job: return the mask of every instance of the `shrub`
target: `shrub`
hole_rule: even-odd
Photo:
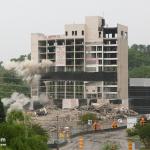
[[[146,148],[150,148],[150,123],[148,122],[143,126],[142,126],[138,123],[135,127],[137,131],[137,133],[139,136],[145,147]]]
[[[108,142],[106,143],[105,143],[102,150],[119,150],[119,145],[115,144],[117,143]]]
[[[131,128],[133,129],[127,129],[126,131],[129,137],[137,135],[137,132],[135,128]]]
[[[83,124],[87,124],[88,122],[88,120],[93,120],[91,121],[97,120],[97,118],[96,114],[91,113],[87,113],[85,114],[81,116],[80,115],[80,119]]]

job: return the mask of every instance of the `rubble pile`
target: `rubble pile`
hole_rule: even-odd
[[[66,127],[66,126],[70,127],[74,127],[78,125],[79,120],[79,116],[84,114],[85,113],[95,113],[99,119],[106,121],[112,119],[126,118],[129,116],[135,116],[138,114],[132,110],[129,110],[125,107],[121,105],[117,105],[106,103],[102,103],[104,104],[96,104],[89,106],[82,106],[78,108],[72,109],[56,109],[54,106],[53,108],[48,105],[46,105],[44,106],[46,110],[47,114],[45,115],[32,115],[32,119],[34,122],[39,124],[48,131],[48,133],[52,134],[52,132],[56,132],[57,128],[57,125],[59,125],[59,127]]]
[[[105,119],[120,118],[127,118],[129,116],[135,116],[138,114],[135,111],[131,110],[130,111],[127,107],[120,105],[116,105],[108,103],[104,103],[106,104],[101,104],[97,105],[99,104],[89,106],[87,110],[90,111],[96,112],[100,114],[101,118]]]
[[[32,118],[33,122],[39,124],[50,133],[50,135],[57,130],[57,125],[59,125],[59,127],[63,127],[67,126],[71,127],[77,125],[78,120],[80,113],[78,110],[67,110],[57,109],[59,110],[53,109],[49,110],[47,109],[48,114],[46,115],[32,115]],[[58,115],[58,119],[57,121],[57,117]]]

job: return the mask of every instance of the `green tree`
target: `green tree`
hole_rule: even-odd
[[[6,141],[7,147],[13,150],[47,150],[48,148],[47,143],[48,139],[48,135],[47,132],[42,129],[39,125],[34,125],[29,119],[26,123],[26,120],[23,119],[28,118],[28,116],[26,117],[26,115],[19,111],[12,111],[14,112],[10,112],[7,117],[7,121],[1,124],[0,125],[0,137],[2,137],[6,138]]]
[[[128,60],[129,68],[129,77],[140,77],[138,78],[150,77],[150,58],[149,60],[150,54],[150,45],[144,45],[140,44],[140,45],[135,44],[133,45],[129,48]]]
[[[31,54],[27,54],[29,55],[21,55],[17,58],[12,58],[11,61],[17,61],[15,62],[20,61],[25,61],[23,60],[27,59],[31,60]]]
[[[107,141],[109,142],[105,143],[102,149],[103,150],[119,150],[119,146],[115,143],[114,143]]]
[[[92,120],[93,121],[97,120],[97,118],[96,114],[91,113],[87,113],[82,115],[81,114],[80,119],[83,124],[87,124],[88,122],[88,120]]]
[[[11,123],[16,122],[23,122],[25,119],[25,115],[21,112],[23,111],[16,110],[15,110],[11,111],[11,112],[7,114],[7,122]]]
[[[5,112],[3,104],[1,101],[1,98],[0,101],[0,123],[5,122]]]
[[[13,92],[17,92],[22,93],[29,96],[30,90],[29,86],[23,81],[21,77],[18,77],[14,71],[9,71],[5,70],[0,64],[0,96],[1,98],[10,97],[10,96]]]
[[[150,121],[146,121],[148,122],[143,126],[142,126],[138,123],[135,127],[137,133],[141,140],[145,146],[145,148],[150,148]]]
[[[13,150],[11,149],[6,146],[7,147],[0,147],[0,150]]]
[[[128,137],[131,137],[137,135],[137,132],[135,128],[131,128],[130,130],[130,128],[126,130]]]

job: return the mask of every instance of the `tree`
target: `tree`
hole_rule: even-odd
[[[1,98],[0,101],[0,123],[5,122],[5,112],[3,103],[1,102]]]
[[[23,61],[26,59],[27,59],[31,60],[31,53],[27,55],[21,55],[17,58],[12,58],[11,61],[17,61],[15,62],[20,61],[18,62]]]
[[[12,111],[14,112],[10,112],[7,117],[7,121],[1,124],[0,125],[0,137],[2,137],[6,138],[7,149],[8,148],[10,148],[12,150],[48,150],[47,142],[48,140],[48,136],[47,132],[38,125],[35,125],[31,123],[29,119],[26,123],[26,121],[22,121],[26,118],[28,118],[29,117],[19,111]]]
[[[13,150],[11,149],[6,146],[7,147],[0,147],[0,150]]]
[[[88,120],[92,120],[93,121],[97,120],[97,118],[96,114],[91,113],[87,113],[85,114],[80,116],[80,119],[83,124],[87,124],[88,122]]]
[[[0,65],[0,97],[2,98],[9,97],[13,92],[17,92],[22,93],[29,96],[30,90],[29,86],[23,81],[21,77],[18,77],[14,71],[11,71],[5,70],[5,68]]]
[[[7,122],[11,123],[16,122],[23,122],[25,119],[25,115],[21,112],[23,111],[17,110],[12,110],[11,112],[7,114]]]
[[[148,122],[143,126],[139,125],[141,124],[139,122],[135,127],[137,133],[141,140],[145,146],[145,148],[150,148],[150,121],[146,121]]]
[[[150,66],[142,66],[135,68],[131,70],[130,71],[130,77],[139,78],[150,78]]]
[[[136,44],[132,45],[129,49],[128,59],[129,69],[129,77],[140,77],[138,78],[142,77],[142,78],[146,77],[150,77],[150,58],[149,60],[150,54],[150,45],[141,45],[143,44],[139,45]]]

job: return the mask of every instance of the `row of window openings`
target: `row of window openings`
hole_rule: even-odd
[[[67,85],[71,86],[69,85],[74,86],[74,84],[78,87],[79,86],[83,86],[84,83],[80,81],[74,81],[76,82],[72,81],[56,81],[58,82],[54,81],[50,81],[49,83],[48,81],[48,85],[55,86],[63,86]],[[111,81],[104,81],[104,85],[117,85],[117,82]],[[100,87],[98,87],[98,89],[102,88]],[[44,83],[44,85],[45,85],[45,84]],[[98,90],[98,91],[99,91],[100,90]]]
[[[91,99],[95,98],[99,97],[97,98],[102,98],[102,94],[100,93],[96,94],[87,94],[87,98]]]
[[[86,56],[86,58],[102,58],[102,53],[89,53],[91,54],[87,53]],[[113,53],[115,54],[111,53],[113,54],[104,54],[103,57],[106,58],[117,58],[117,54]],[[81,50],[80,49],[81,52],[79,53],[76,53],[75,56],[75,57],[79,57],[80,59],[80,57],[83,58],[84,57],[84,53],[81,53],[83,51]],[[69,58],[70,58],[74,57],[74,51],[71,53],[67,53],[66,57]],[[53,54],[48,54],[49,59],[50,58],[55,56],[54,52]],[[39,56],[44,57],[44,53],[46,55],[44,51],[40,51],[41,55]],[[50,51],[53,52],[55,51]],[[75,51],[77,52],[79,51]]]
[[[117,67],[107,67],[101,68],[103,67],[98,67],[98,71],[101,72],[101,71],[110,72],[116,72],[117,71]],[[85,71],[96,72],[97,68],[96,70],[96,67],[86,67],[85,69],[87,70]],[[100,62],[99,64],[101,64]]]
[[[59,98],[64,98],[65,96],[65,94],[61,93],[59,93],[55,95],[54,93],[50,93],[50,96],[54,98],[56,97]],[[66,93],[66,98],[74,98],[74,94],[72,93]],[[75,98],[83,98],[83,94],[81,93],[76,93],[75,96]]]
[[[117,92],[117,87],[104,87],[104,92]],[[100,87],[99,88],[98,86],[97,91],[98,92],[102,92],[102,88]],[[95,90],[92,90],[92,92],[96,92]],[[88,90],[85,91],[88,92]]]
[[[112,41],[106,40],[104,40],[104,44],[106,45],[117,44],[117,41],[115,40],[110,40]]]
[[[80,46],[79,48],[79,46],[75,48],[75,51],[84,51],[84,47]],[[48,50],[48,52],[55,52],[56,48],[55,50],[55,47],[49,47]],[[39,48],[39,52],[42,53],[46,53],[46,48]],[[66,50],[67,51],[74,51],[74,48],[67,47]]]
[[[102,94],[100,93],[96,94],[87,94],[87,98],[91,99],[94,98],[98,98],[96,97],[101,98],[102,98]],[[106,94],[104,97],[109,99],[116,98],[118,96],[115,94]]]
[[[94,53],[90,54],[86,54],[86,58],[102,58],[102,54],[103,53]],[[107,53],[103,55],[104,58],[117,58],[117,54],[113,53],[111,54],[107,54]]]
[[[74,71],[84,71],[84,69],[83,64],[77,64],[78,63],[80,62],[76,62],[76,64],[77,66],[74,66],[75,64],[70,65],[69,63],[67,67],[67,64],[66,67],[51,67],[47,69],[51,72],[63,72],[61,71],[65,72],[64,71],[68,72],[69,70],[69,72]],[[52,58],[51,61],[53,61]],[[41,62],[41,61],[40,60],[40,62]],[[78,65],[79,65],[80,66],[78,66]]]
[[[45,41],[38,41],[38,46],[45,46],[43,47],[48,46],[54,47],[58,45],[58,46],[61,45],[65,45],[65,40],[59,40],[55,41],[55,40],[48,41],[48,43],[46,43],[46,39]],[[74,44],[74,40],[73,39],[69,39],[67,40],[66,41],[66,45],[73,45]],[[75,42],[75,44],[83,44],[84,42],[84,40],[82,39],[76,39]]]
[[[66,57],[69,58],[75,58],[73,57],[78,58],[84,58],[84,54],[80,53],[76,53],[75,55],[73,54],[67,54]]]
[[[117,61],[115,60],[104,60],[104,65],[110,65],[117,64]],[[66,64],[71,65],[75,64],[74,63],[74,59],[68,60],[70,59],[67,59],[66,62]],[[76,64],[81,64],[85,61],[82,60],[76,60]],[[55,55],[50,55],[49,54],[48,59],[55,59]],[[76,58],[82,58],[83,60],[84,56],[85,55],[76,55]],[[98,60],[98,64],[102,64],[102,60]],[[96,58],[96,54],[95,56],[93,53],[91,58]],[[44,59],[47,57],[43,56],[39,56],[42,58],[40,59]],[[97,58],[101,58],[101,55],[97,55]],[[73,58],[70,54],[69,57],[66,58],[69,58]],[[113,57],[104,57],[107,58],[111,58]],[[117,57],[115,57],[112,58],[116,58]]]
[[[85,91],[82,89],[74,89],[76,90],[72,89],[67,89],[66,87],[66,93],[75,93],[73,92],[81,93]],[[55,90],[55,88],[51,88],[47,91],[49,92],[53,92],[57,91],[57,93],[65,92],[65,89],[59,89]]]
[[[84,71],[84,67],[82,66],[78,66],[74,67],[76,68],[72,67],[68,66],[70,67],[66,67],[66,71],[70,72],[75,71]]]
[[[79,85],[83,85],[85,83],[78,81],[74,81],[76,82],[70,81],[56,81],[58,82],[54,81],[50,81],[49,84],[50,85],[58,85],[59,86],[60,85],[65,86],[65,84],[70,85],[75,85],[73,84]]]
[[[97,46],[91,46],[93,47],[86,47],[86,51],[102,51],[102,47],[100,46],[95,47]],[[118,49],[115,47],[104,47],[104,51],[116,51]]]
[[[94,57],[95,60],[92,60],[92,57],[91,60],[89,59],[86,60],[86,64],[102,64],[102,60],[98,60],[95,58]],[[116,65],[117,64],[117,60],[104,60],[103,63],[105,65]]]
[[[48,68],[50,72],[63,72],[61,71],[65,72],[64,71],[68,72],[77,71],[84,71],[84,69],[83,65],[77,66],[74,67],[74,63],[72,66],[69,65],[65,67],[52,67]],[[77,63],[76,65],[78,65]],[[52,59],[52,61],[53,61],[53,60]],[[66,68],[66,69],[65,70],[65,68]]]
[[[80,51],[84,52],[84,47],[80,46],[81,47],[75,47],[75,53],[76,51]],[[66,47],[66,51],[69,52],[74,52],[74,47],[70,48],[71,47]]]
[[[86,47],[86,51],[97,51],[95,50],[100,51],[102,50],[102,47],[97,47],[97,48],[96,50],[96,46],[92,46],[94,47]],[[116,48],[105,47],[104,50],[105,51],[116,51]],[[46,53],[46,48],[39,48],[39,52],[42,53]],[[83,51],[84,49],[84,47],[76,47],[75,51]],[[49,47],[48,50],[50,52],[55,52],[55,47]],[[72,48],[68,47],[67,46],[66,51],[74,51],[74,47]]]
[[[100,46],[95,47],[97,46],[88,47],[87,45],[86,50],[87,51],[102,51],[102,47]]]
[[[84,61],[82,60],[75,60],[75,64],[78,65],[83,65],[84,63]],[[66,65],[74,65],[74,60],[67,60],[66,63]]]
[[[117,38],[117,33],[110,33],[108,34],[104,34],[104,38]]]
[[[84,69],[83,65],[83,61],[76,61],[75,64],[74,63],[74,61],[70,62],[71,61],[68,62],[67,60],[67,65],[73,65],[72,67],[68,66],[66,66],[66,71],[75,71],[73,70],[79,71],[83,71]],[[101,70],[106,71],[117,71],[117,67],[104,67],[102,70],[102,67],[99,67],[99,71],[103,71]],[[48,69],[52,72],[57,71],[65,71],[65,67],[52,67]],[[89,67],[85,69],[90,71],[92,71],[91,69],[93,68],[94,70],[93,71],[96,71],[96,67],[95,67]],[[102,62],[100,59],[98,63],[99,63],[101,66]],[[115,64],[117,63],[111,63],[111,65]],[[74,66],[75,65],[81,65],[79,66],[75,66],[75,69]]]
[[[72,36],[75,36],[73,35],[77,36],[77,31],[72,31]],[[84,35],[84,31],[82,29],[81,33],[82,37]],[[67,32],[66,30],[65,35],[68,36],[68,31]]]
[[[71,86],[67,87],[66,88],[66,92],[75,92],[73,91],[79,92],[83,92],[84,90],[84,88],[82,87],[75,87],[75,90],[74,87],[69,87]],[[105,87],[104,90],[104,92],[117,92],[117,87]],[[64,92],[65,90],[65,89],[63,86],[62,88],[58,87],[57,86],[57,92]],[[49,92],[54,92],[56,89],[56,88],[52,86],[52,87],[49,88]],[[98,87],[97,90],[97,92],[102,92],[102,88],[100,87]],[[95,92],[95,90],[91,91],[94,92]],[[86,90],[87,92],[89,91],[87,90]]]
[[[80,51],[84,52],[84,48],[83,47],[79,47],[75,49],[75,52],[79,52]],[[39,49],[39,53],[43,54],[41,53],[46,54],[46,48],[41,48]],[[48,48],[48,53],[54,53],[55,52],[55,48]],[[66,48],[66,51],[69,52],[74,52],[74,48]]]

